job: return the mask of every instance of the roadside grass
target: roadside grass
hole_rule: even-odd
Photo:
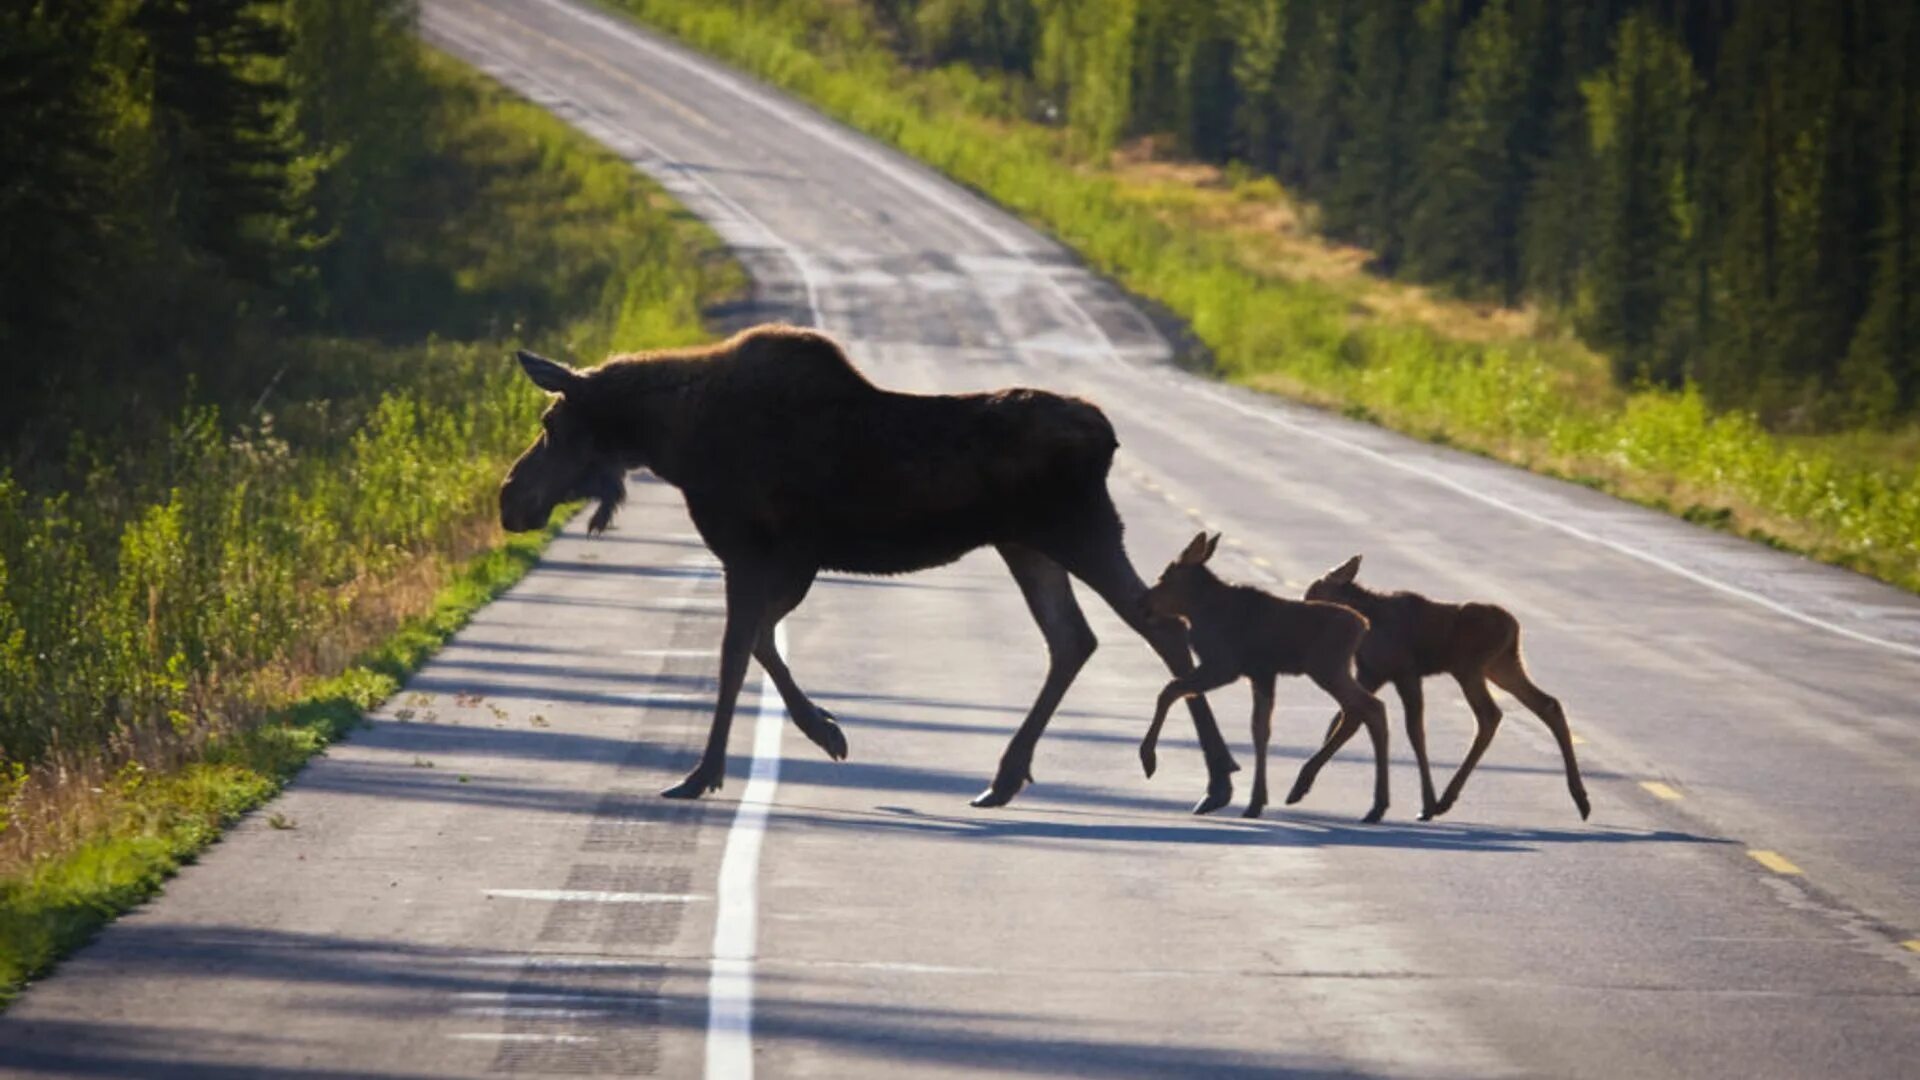
[[[510,537],[461,565],[424,613],[406,620],[400,629],[341,672],[313,683],[300,697],[259,723],[207,741],[196,759],[174,770],[154,771],[130,761],[104,781],[108,788],[92,808],[98,823],[86,840],[57,857],[35,861],[23,872],[0,880],[0,1007],[11,1001],[25,983],[89,938],[102,924],[158,892],[162,884],[238,817],[271,799],[312,757],[348,734],[364,714],[398,691],[404,681],[479,610],[528,571],[574,507],[562,507],[547,531]]]
[[[394,216],[399,295],[384,296],[392,320],[375,336],[267,335],[252,343],[262,371],[279,371],[256,414],[230,419],[208,406],[189,409],[159,442],[83,448],[86,465],[78,484],[50,494],[0,472],[0,1003],[112,916],[145,898],[237,815],[271,797],[309,756],[341,736],[478,608],[531,566],[547,536],[504,538],[495,519],[494,492],[505,467],[533,436],[544,400],[509,359],[517,344],[591,363],[610,351],[706,341],[702,309],[745,288],[745,274],[718,238],[629,165],[551,115],[447,58],[425,55],[434,93],[429,163]]]
[[[616,8],[798,96],[984,193],[1079,252],[1096,269],[1184,319],[1225,378],[1597,488],[1920,591],[1920,438],[1913,430],[1833,436],[1775,435],[1746,412],[1714,412],[1696,391],[1614,387],[1601,359],[1533,313],[1493,310],[1366,275],[1364,254],[1314,238],[1309,214],[1268,179],[1204,177],[1152,159],[1091,162],[1075,154],[1063,132],[1020,117],[1021,96],[1003,79],[960,66],[914,70],[891,53],[860,4],[838,0],[764,0],[745,7],[705,5],[694,0],[603,0]]]

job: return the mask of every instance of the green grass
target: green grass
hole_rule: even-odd
[[[1222,224],[1175,185],[1145,182],[1108,162],[1078,158],[1063,132],[1018,118],[1010,84],[966,68],[912,69],[890,53],[861,4],[822,0],[765,0],[721,7],[687,0],[624,0],[614,6],[799,96],[981,191],[1079,251],[1097,269],[1186,320],[1226,379],[1326,405],[1389,427],[1562,476],[1920,590],[1920,459],[1909,438],[1778,438],[1745,413],[1713,413],[1695,391],[1619,390],[1594,380],[1595,358],[1564,335],[1533,329],[1523,333],[1459,332],[1463,318],[1423,318],[1365,302],[1376,294],[1349,278],[1331,281],[1260,257],[1244,226]],[[1277,198],[1271,183],[1235,183],[1235,198]]]
[[[478,608],[526,571],[546,537],[504,539],[496,522],[495,491],[506,466],[534,435],[544,399],[510,359],[517,344],[591,363],[609,351],[705,341],[702,308],[743,288],[744,274],[714,235],[632,167],[549,114],[441,56],[422,59],[434,93],[426,157],[388,239],[396,270],[377,328],[359,336],[259,332],[250,343],[262,371],[281,371],[263,412],[226,418],[209,405],[190,408],[161,440],[77,446],[80,480],[59,491],[36,490],[0,471],[0,998],[9,995],[116,913],[142,900],[237,815],[269,798],[313,754],[344,734]]]
[[[239,816],[269,800],[312,756],[356,727],[362,715],[388,697],[480,608],[493,599],[530,569],[566,514],[563,508],[546,532],[516,536],[465,563],[435,598],[431,608],[340,673],[317,682],[298,699],[257,725],[208,742],[199,759],[171,772],[151,772],[137,765],[124,766],[111,781],[115,789],[108,824],[84,844],[55,858],[38,861],[28,872],[0,881],[0,1006],[11,1000],[23,984],[90,937],[105,922],[156,893],[163,882]]]

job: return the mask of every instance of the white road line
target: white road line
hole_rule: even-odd
[[[491,898],[518,899],[551,902],[581,902],[619,904],[690,903],[710,900],[709,896],[700,894],[554,889],[486,889],[484,894]]]
[[[728,833],[719,873],[709,989],[705,1075],[711,1080],[750,1080],[754,1072],[752,1034],[754,963],[757,951],[758,865],[768,817],[777,788],[785,711],[769,678],[762,676],[750,774]],[[786,652],[785,626],[775,626],[775,649]]]
[[[1346,449],[1465,495],[1481,503],[1609,549],[1720,592],[1836,635],[1906,656],[1920,657],[1920,647],[1850,629],[1751,591],[1698,572],[1646,550],[1603,537],[1470,488],[1436,472],[1392,458],[1350,440],[1302,426],[1266,410],[1255,409],[1189,377],[1170,379],[1175,386],[1296,433]],[[573,15],[690,73],[788,123],[807,128],[817,141],[828,143],[873,168],[928,203],[941,209],[1013,255],[1044,271],[1012,238],[935,182],[912,173],[856,141],[832,123],[772,100],[767,92],[712,69],[710,65],[690,60],[604,15],[580,10],[564,0],[539,0],[546,6]],[[1039,275],[1097,337],[1116,364],[1119,356],[1105,330],[1049,271]],[[791,249],[784,239],[767,230],[785,250]]]

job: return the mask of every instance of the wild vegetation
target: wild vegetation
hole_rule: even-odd
[[[720,8],[681,0],[621,0],[621,8],[806,98],[990,195],[1081,251],[1095,266],[1186,319],[1224,375],[1562,475],[1920,589],[1920,454],[1915,454],[1911,263],[1914,97],[1910,5],[1681,5],[1434,2],[1400,5],[1260,0],[756,0]],[[1431,289],[1380,277],[1381,270],[1442,283]],[[1757,143],[1760,115],[1784,125]]]
[[[419,46],[400,0],[221,0],[211,3],[68,0],[0,12],[0,68],[25,74],[0,95],[1,344],[10,356],[0,483],[0,987],[10,986],[156,881],[387,692],[470,612],[530,564],[537,541],[501,548],[493,497],[500,474],[534,429],[542,398],[509,362],[516,342],[592,359],[615,347],[700,341],[700,307],[742,281],[713,238],[626,165],[552,117]]]

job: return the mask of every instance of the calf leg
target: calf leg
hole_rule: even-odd
[[[1421,820],[1431,820],[1435,815],[1437,802],[1430,767],[1425,734],[1422,684],[1418,675],[1407,675],[1395,680],[1395,688],[1402,702],[1408,736],[1417,761],[1421,784],[1422,805]]]
[[[708,740],[700,761],[682,782],[662,792],[668,798],[697,798],[723,785],[727,739],[750,653],[765,628],[768,600],[764,573],[756,568],[742,571],[729,566],[726,581],[727,616],[722,642],[718,695]]]
[[[1154,618],[1145,611],[1142,600],[1148,589],[1127,558],[1121,538],[1118,516],[1102,491],[1101,501],[1085,520],[1091,523],[1053,546],[1061,563],[1075,576],[1094,589],[1129,627],[1146,640],[1176,677],[1194,671],[1194,661],[1187,645],[1185,628],[1177,621]],[[1238,768],[1204,696],[1198,693],[1187,697],[1187,704],[1210,774],[1207,794],[1192,810],[1197,814],[1206,814],[1230,802],[1233,791],[1232,774]]]
[[[1320,749],[1304,763],[1286,799],[1288,806],[1297,803],[1310,791],[1321,769],[1362,726],[1358,720],[1343,724],[1348,718],[1346,712],[1340,711],[1332,718]],[[1384,680],[1364,668],[1358,675],[1358,684],[1369,693],[1376,691]]]
[[[1482,757],[1500,725],[1502,712],[1492,698],[1486,687],[1484,675],[1478,672],[1456,673],[1455,675],[1475,715],[1477,730],[1469,752],[1447,787],[1434,811],[1435,818],[1449,811],[1457,800],[1466,780]]]
[[[1239,671],[1231,667],[1202,665],[1169,681],[1158,696],[1154,716],[1139,747],[1139,754],[1144,772],[1151,779],[1157,767],[1157,742],[1167,714],[1174,703],[1230,684],[1239,677]]]
[[[1489,667],[1488,676],[1493,682],[1509,692],[1547,725],[1559,746],[1563,758],[1569,791],[1583,820],[1589,817],[1590,804],[1576,759],[1571,733],[1561,703],[1534,684],[1525,670],[1516,643],[1515,647],[1495,660]]]
[[[997,547],[1019,586],[1045,639],[1049,653],[1049,667],[1041,691],[1002,756],[996,776],[990,787],[972,800],[973,807],[999,807],[1010,801],[1026,783],[1032,782],[1030,761],[1051,716],[1077,674],[1098,644],[1075,599],[1067,572],[1056,561],[1028,547],[1006,543]]]
[[[1267,779],[1267,753],[1270,740],[1275,693],[1273,676],[1254,680],[1252,724],[1255,758],[1255,773],[1252,794],[1243,816],[1249,818],[1259,818],[1268,802]]]
[[[1365,725],[1374,747],[1375,767],[1375,789],[1373,806],[1362,821],[1375,824],[1382,818],[1389,804],[1388,743],[1386,708],[1345,671],[1333,675],[1311,674],[1312,680],[1340,703],[1342,712],[1341,730],[1314,757],[1322,764],[1330,755],[1328,747],[1335,749],[1349,737],[1356,726]],[[1311,774],[1303,767],[1301,778],[1311,785]],[[1296,801],[1290,792],[1289,802]]]

